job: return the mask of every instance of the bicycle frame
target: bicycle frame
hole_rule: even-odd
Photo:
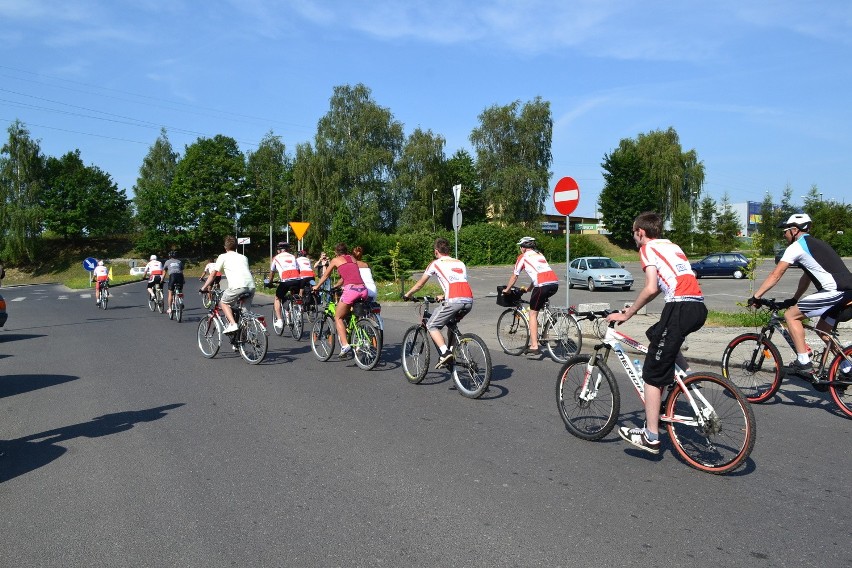
[[[829,362],[829,357],[833,354],[843,353],[843,347],[838,338],[836,328],[829,332],[821,330],[809,324],[803,323],[803,328],[807,331],[814,332],[824,343],[819,354],[808,344],[814,353],[814,360],[819,360],[819,364],[817,370],[817,374],[821,374],[826,368]],[[779,314],[777,309],[771,309],[770,320],[767,324],[762,327],[759,334],[760,337],[770,342],[775,332],[780,333],[792,351],[796,354],[796,349],[791,335],[783,323],[784,319]]]

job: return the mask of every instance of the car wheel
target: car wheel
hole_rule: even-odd
[[[594,291],[596,288],[594,282],[595,281],[591,278],[588,279],[587,287],[589,291]]]
[[[624,286],[623,289],[625,291],[630,291],[632,287],[633,286]]]
[[[738,269],[734,271],[733,276],[736,279],[740,279],[744,277],[745,275],[743,271]]]
[[[570,280],[568,283],[568,287],[569,289],[573,289],[574,285]]]

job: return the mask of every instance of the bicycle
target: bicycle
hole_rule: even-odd
[[[182,320],[184,308],[184,294],[181,286],[176,285],[174,290],[172,293],[172,297],[169,309],[169,319],[171,320],[176,319],[179,324]]]
[[[539,325],[538,332],[540,345],[545,349],[552,360],[558,363],[564,363],[579,353],[582,347],[582,334],[571,308],[554,308],[546,301],[544,307],[539,311],[538,318]],[[521,355],[529,346],[530,335],[529,328],[529,303],[520,297],[526,292],[516,287],[511,288],[510,294],[503,294],[505,286],[498,286],[497,305],[507,307],[498,317],[497,328],[497,340],[504,352],[511,355]]]
[[[447,347],[453,349],[454,357],[446,366],[459,393],[468,398],[479,398],[489,389],[492,371],[492,365],[490,353],[484,341],[477,335],[470,333],[461,333],[457,325],[468,312],[459,312],[447,325]],[[438,302],[435,298],[428,296],[412,297],[408,300],[418,302],[421,313],[420,323],[409,328],[404,334],[402,346],[402,366],[406,377],[411,384],[418,384],[423,381],[429,369],[432,340],[426,325],[432,314],[428,310],[429,305]]]
[[[154,312],[155,310],[162,314],[165,310],[164,305],[162,283],[153,286],[154,292],[153,298],[149,293],[148,302],[148,306],[150,311]]]
[[[281,301],[281,305],[282,319],[279,321],[273,305],[273,329],[278,336],[282,336],[284,332],[285,328],[289,329],[290,335],[297,341],[301,340],[304,328],[302,300],[301,296],[295,296],[288,290],[284,301]],[[280,321],[280,325],[275,324]]]
[[[108,305],[109,297],[109,283],[106,279],[105,281],[95,284],[100,287],[100,292],[97,304],[98,308],[101,309],[106,310]]]
[[[243,301],[250,295],[246,293],[239,297],[239,306],[233,309],[234,316],[238,324],[238,329],[234,332],[226,334],[229,338],[233,349],[239,352],[243,359],[250,364],[258,364],[264,359],[268,349],[268,335],[264,317],[243,307]],[[197,330],[198,347],[205,358],[213,358],[218,353],[222,341],[223,329],[227,324],[220,307],[219,302],[223,293],[220,289],[213,292],[214,301],[207,316],[200,320]]]
[[[380,358],[382,347],[378,328],[369,319],[356,316],[354,305],[349,315],[346,329],[349,341],[355,361],[358,367],[365,370],[371,370],[376,366]],[[336,301],[330,300],[314,323],[311,330],[311,347],[316,357],[321,361],[328,361],[333,354],[336,341],[335,313]]]
[[[310,323],[315,322],[323,310],[323,300],[320,292],[314,292],[309,284],[302,291],[302,310]]]
[[[722,356],[722,374],[738,385],[750,402],[761,403],[770,399],[779,389],[786,372],[782,374],[783,363],[779,348],[771,341],[775,332],[779,332],[795,354],[795,349],[791,336],[783,324],[784,320],[779,311],[788,307],[788,303],[762,298],[757,301],[757,307],[766,307],[770,312],[770,320],[756,333],[745,333],[734,338],[726,347]],[[803,328],[814,332],[829,344],[813,356],[813,360],[816,365],[811,379],[798,375],[820,392],[829,391],[832,399],[846,417],[852,418],[852,383],[849,376],[843,379],[841,369],[844,362],[852,364],[852,345],[845,347],[840,343],[836,324],[830,332],[825,332],[805,323]],[[838,322],[852,320],[852,304],[847,304],[838,317]],[[834,356],[829,363],[830,355]]]
[[[220,285],[218,282],[214,281],[210,288],[209,292],[202,294],[202,303],[205,309],[210,309],[218,301],[214,299],[214,291],[220,291]],[[207,278],[201,277],[198,281],[204,282]]]
[[[669,386],[661,407],[660,426],[666,429],[676,452],[687,465],[704,472],[722,474],[735,470],[747,460],[755,444],[756,426],[752,409],[745,397],[732,382],[715,373],[701,372],[686,373],[676,365],[674,375],[675,383]],[[646,354],[647,347],[613,328],[615,323],[610,321],[603,341],[595,346],[593,354],[576,356],[562,367],[556,382],[556,397],[559,413],[568,431],[576,437],[591,441],[600,440],[612,431],[620,411],[620,394],[618,385],[607,363],[610,352],[614,351],[643,404],[644,388],[639,361],[631,362],[621,343]]]

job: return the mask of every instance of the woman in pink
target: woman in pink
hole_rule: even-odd
[[[343,243],[338,243],[335,248],[335,258],[331,260],[327,268],[313,287],[314,292],[319,290],[324,281],[330,277],[332,270],[336,269],[342,281],[343,287],[343,292],[335,310],[335,322],[337,333],[341,346],[340,359],[348,358],[351,352],[351,347],[347,342],[345,318],[350,314],[352,304],[359,300],[365,300],[368,296],[368,291],[360,274],[359,266],[353,257],[349,255],[347,246]]]

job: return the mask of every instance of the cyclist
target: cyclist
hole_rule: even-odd
[[[341,346],[341,350],[339,354],[339,359],[347,359],[351,354],[352,348],[347,341],[345,318],[349,315],[352,305],[358,300],[363,300],[367,298],[368,293],[360,274],[358,265],[352,256],[348,254],[348,248],[346,244],[341,242],[335,246],[335,258],[331,260],[320,278],[313,287],[313,291],[317,291],[331,275],[332,271],[336,268],[342,281],[343,291],[340,300],[336,305],[335,314],[335,323]]]
[[[296,257],[296,261],[299,270],[299,274],[301,281],[299,286],[300,290],[309,290],[315,281],[315,274],[312,263],[305,250],[299,250]]]
[[[651,326],[645,333],[650,342],[642,371],[645,388],[645,403],[646,423],[644,428],[620,427],[618,431],[622,439],[643,450],[657,455],[661,449],[658,436],[659,420],[663,388],[673,382],[675,364],[681,358],[680,349],[687,335],[701,328],[706,320],[707,312],[702,292],[686,256],[678,245],[662,237],[663,219],[655,212],[643,212],[633,221],[633,238],[639,250],[641,265],[646,277],[645,285],[632,305],[626,311],[607,315],[607,321],[623,322],[628,320],[662,291],[665,298],[665,304],[658,322]]]
[[[201,278],[199,279],[202,281],[206,280],[207,277],[212,274],[214,277],[213,284],[218,285],[220,284],[222,276],[221,272],[216,270],[215,257],[210,257],[208,264],[206,264]]]
[[[377,294],[377,287],[374,280],[371,269],[367,263],[362,260],[363,252],[363,247],[357,246],[352,250],[352,255],[358,265],[361,277],[368,291],[368,299],[371,301],[375,301]]]
[[[164,273],[168,273],[168,293],[167,304],[169,307],[166,313],[171,314],[172,297],[175,292],[176,288],[182,289],[185,283],[183,271],[184,267],[183,261],[176,258],[176,251],[172,250],[168,253],[169,258],[163,265]]]
[[[275,293],[274,304],[274,310],[276,317],[273,323],[276,328],[283,326],[282,302],[285,301],[288,292],[295,295],[299,293],[301,282],[299,267],[296,261],[296,257],[289,252],[291,247],[289,242],[279,242],[277,246],[278,253],[272,260],[269,273],[267,280],[270,286],[274,278],[274,275],[277,269],[279,276],[279,283]]]
[[[109,275],[109,270],[104,264],[104,260],[99,260],[93,272],[93,276],[96,281],[96,305],[98,305],[100,300],[100,296],[102,292],[102,288],[108,285]]]
[[[224,240],[225,253],[218,256],[201,291],[207,293],[215,278],[217,272],[223,272],[228,282],[228,288],[223,292],[220,302],[220,306],[229,323],[222,332],[231,333],[239,330],[236,322],[232,307],[236,305],[241,294],[247,293],[248,295],[245,300],[245,308],[250,307],[255,291],[254,279],[251,273],[247,257],[237,252],[237,239],[229,234]]]
[[[467,278],[467,268],[463,262],[449,256],[450,248],[449,241],[444,238],[437,238],[434,244],[433,251],[435,259],[426,269],[421,277],[402,298],[408,300],[411,295],[424,286],[431,276],[435,276],[438,280],[444,294],[437,299],[443,300],[442,306],[435,311],[427,323],[427,328],[433,341],[439,350],[439,358],[436,368],[445,367],[454,357],[453,351],[448,349],[441,333],[441,329],[454,317],[468,313],[473,307],[473,293]]]
[[[813,319],[819,317],[816,328],[827,332],[831,330],[836,322],[835,308],[849,300],[852,295],[852,275],[837,252],[828,244],[809,235],[812,219],[806,214],[794,214],[777,226],[783,230],[783,235],[789,244],[775,268],[748,301],[748,305],[752,305],[776,285],[790,265],[798,264],[803,270],[797,289],[784,316],[790,334],[796,349],[797,357],[790,366],[791,370],[807,379],[812,378],[813,367],[807,345],[802,320],[806,318]],[[803,297],[811,282],[816,286],[817,292]]]
[[[156,255],[151,255],[149,262],[146,264],[143,276],[143,280],[150,275],[150,277],[147,285],[147,289],[150,299],[155,299],[154,285],[161,289],[162,289],[162,284],[163,266],[161,261],[159,261]]]
[[[545,302],[558,291],[558,277],[549,265],[545,257],[538,251],[536,240],[532,237],[522,237],[517,244],[520,248],[520,255],[517,257],[513,272],[503,293],[508,294],[520,275],[522,269],[526,271],[532,282],[533,289],[530,299],[529,323],[530,331],[530,344],[525,353],[535,356],[542,355],[538,341],[538,314],[540,309],[544,307]]]

